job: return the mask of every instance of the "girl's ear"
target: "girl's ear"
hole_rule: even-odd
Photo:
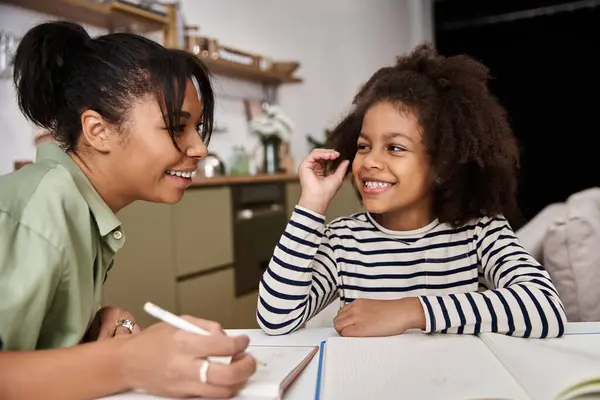
[[[436,187],[442,184],[442,179],[439,174],[435,171],[434,170],[431,174],[431,181],[433,185],[434,186]]]

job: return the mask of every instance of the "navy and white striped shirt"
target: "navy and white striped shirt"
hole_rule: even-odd
[[[286,334],[295,330],[339,297],[342,302],[351,302],[358,298],[389,300],[407,297],[418,297],[425,311],[427,332],[476,334],[480,332],[494,332],[523,337],[562,337],[566,320],[564,308],[549,275],[539,263],[523,249],[506,219],[484,217],[458,228],[435,221],[420,229],[402,232],[391,231],[379,226],[367,212],[337,219],[326,226],[323,216],[297,206],[275,250],[271,261],[260,282],[257,315],[258,323],[265,332],[272,335]]]

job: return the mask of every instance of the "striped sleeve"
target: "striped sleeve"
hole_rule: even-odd
[[[443,332],[465,334],[476,334],[486,332],[500,333],[512,336],[538,338],[559,337],[564,334],[566,315],[562,303],[547,271],[528,253],[523,249],[508,222],[502,216],[492,219],[482,219],[475,231],[480,274],[489,290],[482,292],[463,293],[439,296],[421,296],[420,300],[425,311],[427,332]]]
[[[268,266],[260,281],[257,309],[257,320],[260,327],[269,335],[281,335],[294,331],[332,302],[337,296],[337,284],[336,259],[332,245],[329,239],[329,232],[326,228],[324,217],[309,210],[297,206],[276,248]]]

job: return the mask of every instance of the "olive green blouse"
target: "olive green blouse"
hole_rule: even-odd
[[[28,350],[72,346],[80,342],[101,304],[102,286],[115,254],[124,244],[125,238],[120,227],[120,222],[70,156],[54,143],[47,143],[39,146],[36,162],[17,171],[0,177],[0,342],[4,350]]]

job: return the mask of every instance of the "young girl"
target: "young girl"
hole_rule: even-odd
[[[514,216],[518,151],[504,111],[486,87],[488,72],[484,66],[466,56],[444,57],[437,55],[430,45],[422,45],[409,55],[398,58],[395,66],[379,69],[354,98],[354,108],[332,133],[329,144],[334,149],[316,149],[304,160],[299,169],[302,192],[301,198],[261,280],[257,319],[267,334],[285,334],[297,329],[339,296],[343,305],[333,322],[341,336],[380,336],[400,334],[413,327],[428,332],[468,334],[495,332],[516,336],[541,338],[561,336],[564,332],[565,311],[548,274],[521,246],[505,217]],[[336,220],[326,226],[323,215],[343,181],[348,165],[367,212]]]
[[[188,53],[166,49],[152,41],[132,34],[110,34],[93,39],[79,26],[65,21],[37,25],[23,37],[15,58],[15,81],[19,104],[24,114],[39,126],[52,132],[61,146],[49,142],[39,147],[36,162],[0,179],[0,346],[0,399],[43,398],[78,399],[98,397],[135,388],[162,395],[224,397],[232,396],[256,369],[253,358],[243,354],[249,338],[226,336],[217,323],[191,318],[187,319],[214,333],[209,337],[190,334],[161,322],[141,332],[131,314],[117,308],[100,308],[102,285],[116,253],[126,240],[116,213],[135,200],[175,203],[181,199],[199,158],[205,156],[212,128],[214,100],[208,73],[200,61]],[[207,356],[234,356],[232,364],[208,364]]]

